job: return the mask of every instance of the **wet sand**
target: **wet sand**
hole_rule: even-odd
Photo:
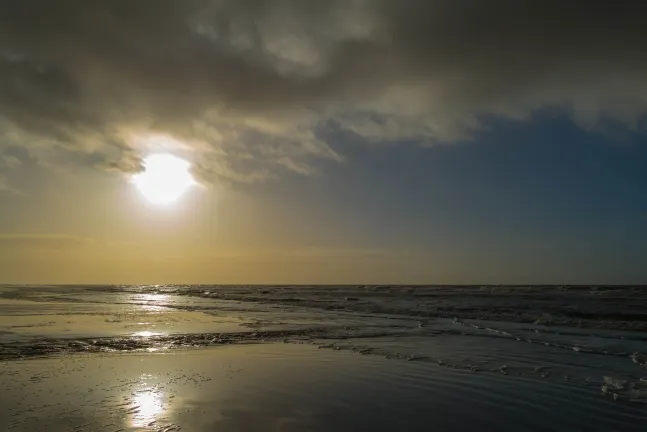
[[[15,431],[212,431],[296,431],[415,430],[548,431],[555,430],[584,431],[642,431],[647,421],[645,405],[620,404],[601,396],[599,388],[591,389],[507,375],[448,369],[424,362],[389,360],[379,356],[317,348],[310,344],[272,343],[146,353],[68,355],[64,356],[0,362],[1,401],[0,408],[0,430]]]

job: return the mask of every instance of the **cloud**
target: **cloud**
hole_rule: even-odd
[[[14,195],[18,195],[22,193],[19,190],[14,188],[10,186],[8,182],[4,177],[0,175],[0,194],[5,193],[11,194]]]
[[[0,154],[0,166],[11,168],[17,167],[23,164],[22,163],[16,156],[12,155],[8,155]]]
[[[647,3],[631,0],[565,1],[551,0],[454,0],[333,0],[315,3],[298,0],[112,0],[22,1],[0,0],[0,142],[28,145],[32,157],[55,163],[80,163],[129,173],[141,169],[141,154],[160,148],[160,136],[196,162],[196,171],[205,181],[264,181],[288,170],[305,175],[316,171],[319,160],[344,161],[344,156],[322,137],[330,127],[372,142],[414,140],[429,144],[467,139],[488,125],[483,120],[494,116],[523,120],[539,109],[554,108],[570,114],[581,126],[593,128],[606,118],[637,128],[647,108],[647,59],[644,55],[647,32],[641,18],[647,15]]]

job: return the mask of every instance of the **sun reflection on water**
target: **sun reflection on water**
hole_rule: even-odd
[[[155,326],[165,324],[163,317],[170,311],[167,305],[169,296],[164,294],[138,294],[134,296],[134,303],[146,317],[136,323],[140,330],[132,333],[133,337],[142,337],[146,338],[164,335],[165,332],[156,331]]]
[[[160,421],[162,416],[166,411],[163,392],[159,389],[155,387],[144,388],[136,392],[132,398],[131,407],[129,411],[130,417],[130,426],[136,428],[140,428],[150,426]]]
[[[145,311],[150,312],[167,312],[167,304],[171,299],[169,295],[163,294],[136,294],[133,300],[139,307]]]
[[[140,337],[149,337],[161,335],[163,334],[159,332],[145,331],[139,331],[141,332],[137,332],[133,333],[133,336]]]
[[[153,294],[141,293],[143,294],[139,294],[139,298],[144,301],[156,302],[160,302],[166,300],[167,300],[171,297],[167,294]]]

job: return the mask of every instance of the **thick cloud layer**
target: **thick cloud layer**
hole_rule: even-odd
[[[647,14],[647,3],[633,0],[562,1],[554,0],[332,0],[328,1],[302,0],[0,0],[0,135],[0,146],[27,145],[34,156],[42,159],[73,160],[127,172],[139,170],[141,154],[163,147],[184,153],[196,162],[198,172],[208,180],[251,181],[268,179],[286,169],[305,174],[312,172],[318,159],[343,160],[321,137],[324,129],[335,128],[370,141],[418,140],[424,143],[462,139],[483,127],[483,117],[502,116],[522,120],[541,108],[561,108],[585,127],[593,127],[606,117],[636,127],[647,106],[647,31],[642,20]]]

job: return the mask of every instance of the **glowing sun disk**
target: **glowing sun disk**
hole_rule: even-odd
[[[133,182],[144,196],[147,199],[154,204],[169,204],[175,201],[190,187],[196,183],[189,171],[190,164],[186,161],[170,154],[157,154],[147,157],[144,161],[144,172],[138,174],[133,177]]]

